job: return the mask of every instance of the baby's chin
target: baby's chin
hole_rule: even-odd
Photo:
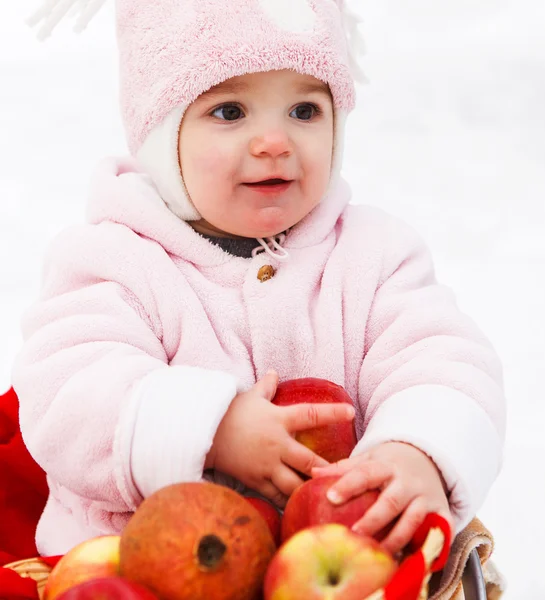
[[[224,235],[231,237],[256,238],[263,238],[274,237],[293,227],[304,218],[307,214],[302,215],[285,206],[269,206],[251,210],[245,210],[236,216],[232,213],[219,220],[220,222],[212,222],[213,226],[218,230],[222,231]]]
[[[283,232],[297,224],[303,218],[296,215],[291,214],[282,207],[274,206],[259,209],[258,213],[253,215],[247,221],[245,227],[236,228],[244,233],[237,234],[247,237],[262,238],[273,237]]]

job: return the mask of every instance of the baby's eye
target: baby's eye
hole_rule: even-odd
[[[293,116],[298,119],[306,121],[311,120],[315,116],[320,115],[320,109],[316,105],[309,103],[305,103],[297,106],[290,114],[290,116]]]
[[[212,115],[220,119],[228,121],[235,121],[239,119],[242,115],[242,110],[237,105],[231,104],[227,104],[219,107],[215,109],[212,113]]]

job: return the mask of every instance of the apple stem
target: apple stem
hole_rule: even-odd
[[[200,540],[197,551],[197,556],[200,566],[207,570],[211,570],[217,567],[221,561],[225,553],[227,548],[223,541],[215,535],[211,534],[205,536]]]

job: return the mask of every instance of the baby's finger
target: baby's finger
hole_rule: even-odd
[[[391,479],[393,472],[391,466],[382,462],[376,461],[368,461],[350,469],[334,484],[330,487],[327,493],[327,498],[334,504],[341,504],[353,497],[359,495],[368,490],[380,488],[387,484]]]
[[[287,502],[287,496],[280,491],[271,481],[266,481],[259,486],[256,490],[262,495],[274,503],[278,508],[284,508]]]
[[[290,467],[299,472],[310,477],[314,468],[328,465],[329,463],[323,458],[319,456],[303,445],[292,438],[289,438],[282,456],[281,457],[283,462]]]
[[[292,469],[285,465],[281,465],[276,472],[273,472],[271,476],[271,481],[275,487],[287,497],[289,498],[294,491],[298,487],[303,483],[303,479],[296,474]]]
[[[394,481],[384,489],[376,501],[359,521],[353,525],[352,529],[363,534],[373,536],[382,529],[388,525],[406,509],[409,503],[413,500],[414,496],[408,494],[406,490],[403,486],[398,484]]]
[[[411,502],[397,523],[382,542],[382,544],[390,553],[394,554],[401,550],[410,542],[419,526],[421,525],[429,511],[427,503],[423,497],[419,496]]]
[[[312,477],[333,476],[338,476],[342,475],[350,470],[354,465],[353,460],[350,458],[346,459],[343,459],[335,463],[329,464],[322,467],[314,467],[312,470]]]
[[[353,420],[355,413],[354,407],[347,403],[328,403],[322,404],[306,403],[302,403],[280,408],[284,411],[285,417],[285,422],[288,430],[294,432]]]
[[[279,380],[277,372],[273,369],[269,369],[265,375],[255,383],[254,389],[261,395],[268,400],[271,401],[275,396]]]

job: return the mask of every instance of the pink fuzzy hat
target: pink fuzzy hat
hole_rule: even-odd
[[[329,85],[334,103],[336,128],[332,180],[339,174],[345,118],[355,103],[354,78],[361,78],[355,54],[362,49],[355,17],[348,14],[344,0],[116,0],[118,43],[119,47],[121,108],[130,151],[151,175],[162,197],[171,210],[184,220],[200,219],[199,215],[189,198],[181,174],[178,153],[179,128],[186,109],[201,93],[232,77],[250,73],[287,69],[313,76]],[[45,39],[74,3],[79,1],[80,15],[76,28],[82,30],[106,0],[48,0],[30,20],[31,24],[44,20],[39,36]]]

